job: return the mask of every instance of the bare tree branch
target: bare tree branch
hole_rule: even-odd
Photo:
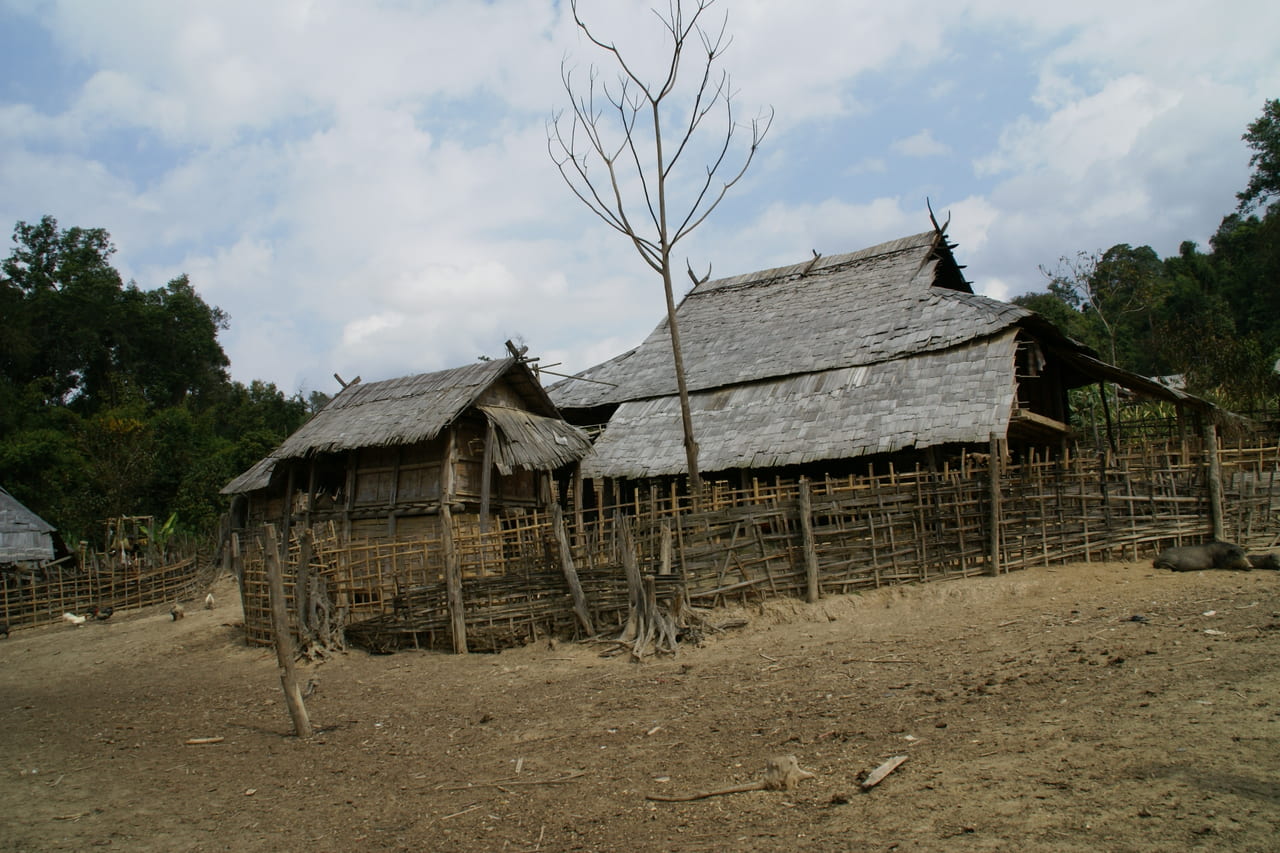
[[[734,120],[733,102],[736,96],[728,74],[716,65],[733,40],[727,34],[728,15],[723,17],[718,28],[706,29],[701,23],[716,0],[686,0],[668,0],[666,13],[653,10],[668,38],[669,53],[656,84],[650,85],[618,46],[595,32],[579,14],[578,0],[570,0],[574,23],[589,43],[606,54],[619,68],[614,84],[604,83],[593,65],[584,87],[576,89],[572,71],[562,62],[561,78],[570,104],[570,113],[556,112],[548,122],[548,152],[573,194],[609,227],[627,237],[646,264],[662,275],[682,414],[691,489],[700,490],[697,457],[675,312],[671,259],[674,246],[705,221],[746,172],[772,124],[773,109],[749,122],[750,137],[737,170],[730,168],[741,128]],[[701,175],[682,178],[678,167],[701,143],[705,120],[722,110],[725,120],[724,131]],[[681,86],[681,70],[696,35],[702,58],[694,86]],[[671,217],[672,191],[683,212]],[[669,140],[663,135],[668,127],[678,132]],[[592,169],[598,165],[607,177],[608,187],[600,174]],[[622,138],[614,145],[608,141],[616,133]],[[609,107],[597,104],[597,91]],[[725,169],[732,171],[727,180],[720,176]]]

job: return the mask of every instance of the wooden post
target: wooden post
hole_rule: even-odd
[[[1218,451],[1216,426],[1206,413],[1204,420],[1204,438],[1206,459],[1208,466],[1209,506],[1214,540],[1225,541],[1225,533],[1222,472]]]
[[[988,574],[995,576],[1000,573],[1001,565],[1000,527],[1001,521],[1001,496],[1000,477],[1003,460],[1003,443],[998,433],[991,432],[989,444],[989,484],[990,506],[989,522],[990,528],[990,545]]]
[[[806,602],[815,603],[820,599],[820,589],[815,541],[812,520],[812,511],[811,490],[808,478],[802,477],[799,484],[799,512],[803,543],[806,574]]]
[[[452,507],[454,492],[456,457],[456,441],[454,427],[449,427],[442,475],[440,514],[441,536],[451,634],[454,652],[460,654],[468,654],[464,604],[460,563],[453,538]]]
[[[479,522],[481,534],[486,533],[488,529],[492,484],[493,453],[496,440],[496,428],[491,418],[488,422],[484,443],[482,463],[481,495],[479,512],[480,516]]]
[[[288,622],[282,573],[280,547],[274,526],[266,525],[265,533],[266,541],[264,560],[267,575],[269,599],[273,633],[284,697],[293,723],[295,735],[301,738],[309,738],[314,734],[298,684],[294,665],[295,649]]]
[[[564,523],[562,510],[558,502],[552,502],[551,509],[553,528],[560,552],[561,566],[573,598],[575,613],[588,637],[595,634],[586,599],[574,564]]]

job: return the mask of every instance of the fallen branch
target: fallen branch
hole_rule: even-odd
[[[842,661],[845,664],[856,662],[882,664],[911,664],[918,663],[918,661],[903,659],[872,659],[850,658]]]
[[[221,736],[215,737],[202,737],[188,738],[184,743],[187,745],[202,745],[222,743],[225,739],[225,738]]]
[[[766,763],[763,780],[686,795],[646,795],[647,800],[662,802],[687,802],[722,795],[761,790],[791,790],[802,780],[815,777],[816,773],[800,768],[794,755],[771,757]]]

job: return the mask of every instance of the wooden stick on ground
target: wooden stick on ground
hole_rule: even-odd
[[[868,775],[861,785],[863,790],[869,790],[879,783],[899,766],[906,761],[908,756],[904,755],[899,755],[891,758],[886,761]]]
[[[722,795],[761,790],[792,790],[802,780],[816,776],[813,772],[800,768],[794,755],[787,755],[768,758],[763,779],[759,781],[732,786],[686,795],[646,795],[647,800],[663,802],[687,802]]]

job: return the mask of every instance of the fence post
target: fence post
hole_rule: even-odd
[[[990,544],[988,574],[996,577],[1001,571],[1001,542],[1000,529],[1002,513],[1001,508],[1001,471],[1003,460],[1003,443],[998,433],[990,432],[989,448]]]
[[[1210,515],[1214,540],[1225,541],[1225,530],[1223,504],[1223,487],[1221,466],[1218,451],[1216,426],[1210,418],[1206,415],[1204,430],[1205,453],[1208,465],[1208,476]]]
[[[803,540],[806,575],[806,599],[808,603],[816,603],[820,597],[820,588],[814,535],[812,523],[812,508],[810,484],[808,478],[802,477],[799,484],[799,513]]]
[[[572,595],[575,612],[587,636],[593,636],[595,632],[589,613],[586,597],[575,568],[568,538],[565,528],[562,509],[558,502],[552,502],[551,510],[554,533],[560,552],[561,566]]]
[[[295,735],[301,738],[311,738],[313,731],[297,681],[294,663],[295,649],[292,635],[289,628],[282,573],[282,562],[281,549],[284,543],[278,543],[274,525],[267,524],[265,532],[264,562],[267,575],[272,627],[282,687],[286,703],[293,723]]]

